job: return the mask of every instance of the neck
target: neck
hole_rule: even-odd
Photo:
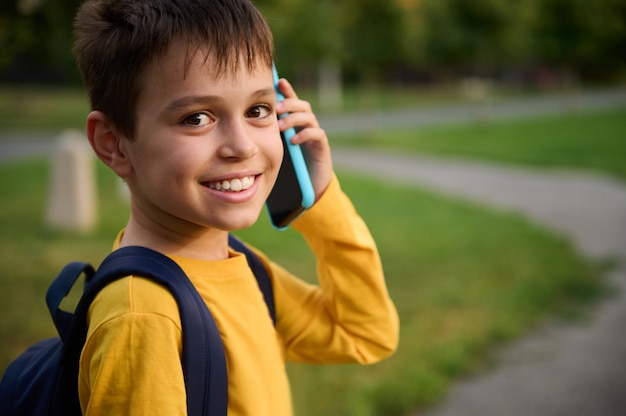
[[[120,247],[135,245],[142,246],[155,250],[167,255],[174,255],[182,257],[204,260],[222,260],[228,258],[228,232],[216,229],[201,229],[197,230],[193,233],[184,233],[176,230],[164,228],[160,228],[156,230],[145,227],[141,223],[136,221],[131,217],[120,240]]]

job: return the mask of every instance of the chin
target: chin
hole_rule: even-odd
[[[255,216],[240,217],[237,221],[232,221],[224,222],[223,227],[219,227],[227,231],[236,231],[246,229],[252,227],[257,222],[259,217],[260,213]]]

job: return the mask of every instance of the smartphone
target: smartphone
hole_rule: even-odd
[[[291,143],[291,139],[296,133],[296,129],[291,128],[281,133],[281,139],[283,147],[283,159],[275,185],[266,202],[271,222],[275,229],[284,230],[294,220],[314,203],[315,196],[313,187],[303,154],[300,145]],[[277,94],[277,101],[282,101],[284,97],[277,88],[279,79],[275,65],[273,65],[274,86]],[[287,115],[281,114],[279,119]]]

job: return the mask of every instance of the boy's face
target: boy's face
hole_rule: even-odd
[[[237,74],[223,73],[217,79],[210,69],[213,63],[211,59],[205,62],[203,54],[196,54],[185,76],[183,70],[185,48],[174,48],[162,59],[157,59],[144,70],[141,79],[141,92],[137,102],[135,135],[133,140],[123,140],[132,167],[132,174],[126,178],[132,193],[132,214],[135,219],[141,218],[143,225],[183,233],[196,233],[205,229],[235,230],[250,226],[256,221],[273,186],[281,163],[283,152],[275,109],[276,100],[271,69],[261,64],[251,73],[243,66]]]

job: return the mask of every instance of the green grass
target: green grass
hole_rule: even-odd
[[[584,113],[570,113],[515,121],[482,123],[478,122],[472,124],[391,131],[384,131],[348,136],[335,140],[336,145],[352,145],[361,147],[395,149],[403,151],[427,153],[456,157],[467,157],[547,168],[562,168],[585,169],[609,173],[626,181],[626,106],[616,109]]]
[[[83,129],[85,118],[89,111],[89,106],[85,90],[80,87],[37,87],[0,85],[0,130],[15,130],[33,132],[54,132],[70,128]],[[450,88],[438,88],[434,89],[397,87],[361,89],[345,88],[341,111],[374,110],[378,108],[398,108],[415,107],[454,102],[464,99],[458,89]],[[320,106],[316,92],[308,89],[298,89],[299,96],[309,101],[319,114],[325,111]],[[511,92],[497,91],[494,96],[511,95]],[[512,95],[519,95],[518,91]]]
[[[70,128],[84,130],[85,119],[89,111],[89,107],[85,91],[80,88],[59,88],[50,87],[46,88],[36,87],[0,87],[0,130],[8,130],[56,132]]]
[[[484,208],[416,189],[379,183],[340,173],[342,184],[369,225],[379,245],[390,290],[401,316],[401,343],[398,352],[388,360],[373,366],[325,366],[289,365],[298,415],[398,415],[433,404],[445,394],[449,384],[462,375],[485,367],[494,347],[518,338],[547,316],[584,318],[584,307],[603,290],[600,266],[582,261],[567,241],[551,234],[515,215],[492,212]],[[127,205],[119,196],[117,180],[98,164],[100,224],[95,232],[83,236],[47,230],[42,223],[47,195],[47,164],[40,160],[0,165],[0,329],[0,370],[30,343],[55,333],[45,308],[44,295],[49,282],[66,262],[78,259],[98,264],[110,250],[113,238],[126,221]],[[625,178],[626,108],[595,113],[557,116],[532,120],[398,131],[334,140],[334,145],[352,145],[478,158],[546,167],[568,167],[599,170]],[[87,106],[82,91],[39,91],[0,89],[0,129],[49,131],[82,126]],[[292,231],[280,233],[271,230],[265,213],[257,226],[240,234],[282,264],[307,280],[314,280],[314,261],[300,236]],[[412,100],[406,96],[389,97],[370,92],[349,98],[355,108],[366,108],[386,102],[401,106]]]
[[[355,176],[341,175],[344,187],[369,225],[379,245],[391,293],[401,315],[400,349],[392,358],[380,364],[368,367],[352,366],[317,367],[298,364],[290,366],[298,415],[401,415],[416,407],[427,407],[442,398],[451,382],[463,374],[481,368],[493,347],[520,336],[548,314],[560,312],[560,316],[579,317],[577,309],[572,307],[592,298],[599,289],[596,269],[578,258],[567,241],[549,235],[515,215],[496,214],[475,206],[407,188],[368,182]],[[250,241],[260,241],[267,237],[251,232]],[[293,244],[299,243],[295,235]]]
[[[85,118],[89,111],[89,106],[86,93],[83,88],[25,87],[18,87],[0,86],[0,130],[15,130],[32,132],[45,131],[58,131],[70,128],[83,129]],[[346,89],[343,99],[343,111],[370,110],[381,107],[388,108],[411,107],[451,101],[459,97],[454,92],[445,90],[428,91],[413,89],[374,89],[362,90]],[[308,90],[298,91],[301,97],[311,102],[314,108],[320,108],[316,92]]]
[[[481,367],[493,347],[518,337],[549,314],[559,313],[563,316],[575,316],[576,307],[595,297],[602,287],[597,268],[579,259],[568,243],[541,230],[515,215],[493,213],[479,207],[413,189],[372,182],[341,173],[342,184],[369,225],[379,245],[391,294],[397,305],[401,318],[401,343],[398,352],[390,359],[374,366],[289,366],[298,415],[395,415],[434,403],[444,395],[450,383],[461,375]],[[113,238],[125,222],[127,206],[119,196],[116,178],[102,168],[98,168],[101,223],[95,232],[82,236],[53,232],[42,226],[47,184],[47,165],[41,161],[0,164],[0,314],[0,368],[29,344],[54,332],[45,308],[44,295],[49,282],[66,262],[78,259],[98,264],[110,249]],[[313,261],[299,235],[291,230],[280,234],[270,228],[265,214],[258,225],[240,234],[299,275],[313,280]]]

